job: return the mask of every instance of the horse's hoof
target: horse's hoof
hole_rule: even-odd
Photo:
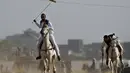
[[[49,68],[47,71],[48,72],[50,72]]]

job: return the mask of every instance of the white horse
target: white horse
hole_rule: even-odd
[[[53,67],[53,73],[56,73],[56,68],[55,64],[57,55],[56,56],[56,52],[53,48],[52,44],[49,39],[49,37],[50,33],[49,35],[50,30],[48,26],[46,25],[42,32],[44,33],[43,38],[43,42],[41,50],[41,54],[42,58],[41,61],[43,61],[44,66],[43,64],[44,68],[43,67],[44,71],[43,70],[44,73],[49,72],[50,72],[50,68]]]
[[[111,44],[109,48],[108,55],[108,61],[109,59],[108,63],[109,61],[108,65],[111,70],[112,73],[118,73],[118,70],[121,64],[120,61],[119,57],[120,55],[117,45],[116,39],[114,40],[113,41],[112,39]]]

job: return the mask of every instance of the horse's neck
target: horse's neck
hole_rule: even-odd
[[[52,48],[51,41],[50,43],[49,37],[49,33],[45,35],[47,36],[45,37],[44,38],[43,45],[43,49],[48,49]]]
[[[45,33],[43,34],[47,33],[47,32],[49,28],[49,26],[45,25],[43,26],[41,31],[43,32],[41,33]]]
[[[47,49],[50,43],[49,40],[50,39],[46,37],[48,36],[44,37],[43,46],[47,48],[45,49]]]

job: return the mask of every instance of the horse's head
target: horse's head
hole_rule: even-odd
[[[48,34],[49,36],[49,27],[46,25],[45,25],[42,31],[43,35],[44,34],[43,36],[45,39]]]
[[[113,47],[117,47],[117,41],[118,40],[114,39],[112,41],[111,39],[110,46]]]
[[[52,48],[52,46],[50,42],[49,37],[50,33],[49,35],[50,31],[50,30],[49,26],[45,26],[42,31],[43,35],[43,42],[42,49],[45,50]]]

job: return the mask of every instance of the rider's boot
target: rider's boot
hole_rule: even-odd
[[[36,60],[42,59],[41,58],[40,48],[38,53],[40,54],[36,57]]]
[[[55,49],[56,51],[58,61],[61,61],[61,57],[59,52]]]
[[[60,55],[57,55],[58,62],[59,61],[61,61],[61,59]]]
[[[41,59],[41,55],[40,55],[36,57],[36,61],[37,60]]]

